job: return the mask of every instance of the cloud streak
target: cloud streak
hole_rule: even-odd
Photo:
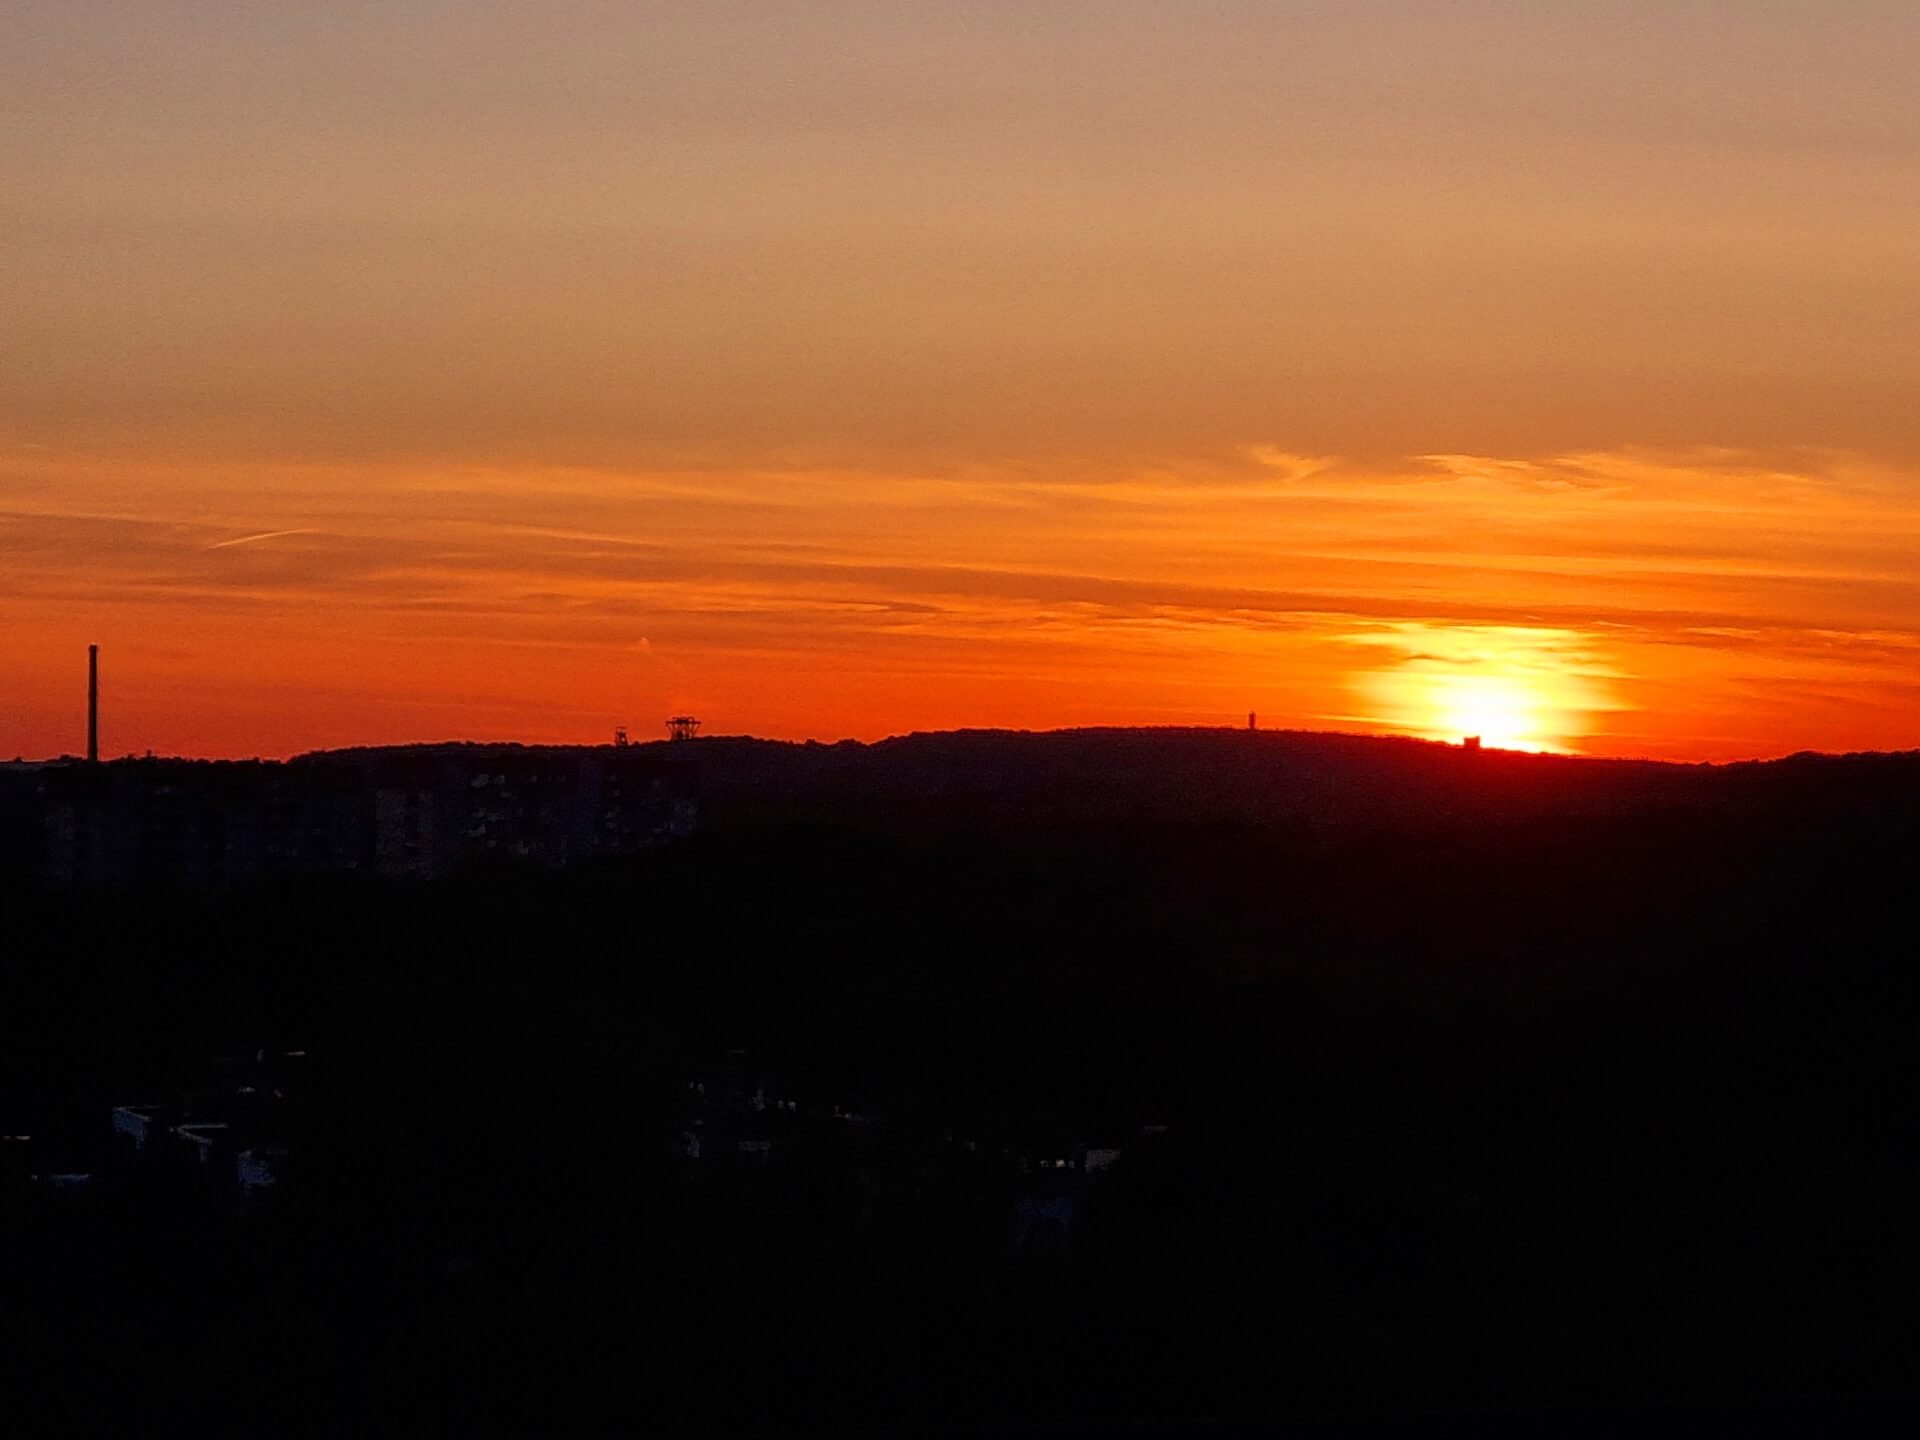
[[[1911,676],[1920,645],[1920,505],[1907,477],[1853,457],[1823,456],[1796,469],[1756,456],[1586,452],[1570,456],[1421,458],[1384,466],[1246,456],[1108,470],[1085,463],[1059,478],[1027,465],[949,475],[837,470],[652,472],[377,467],[361,472],[241,468],[145,471],[58,456],[13,461],[0,475],[0,618],[46,647],[20,730],[57,732],[68,699],[55,648],[106,634],[125,668],[145,644],[216,693],[234,675],[335,678],[343,711],[377,730],[387,697],[449,686],[538,732],[555,686],[619,715],[630,684],[662,703],[738,713],[767,733],[865,733],[963,721],[1037,724],[1261,713],[1299,723],[1354,722],[1356,675],[1432,661],[1476,634],[1578,636],[1551,653],[1589,689],[1554,744],[1697,755],[1908,742],[1897,718],[1858,702]],[[255,530],[224,510],[276,497],[282,525]],[[1369,724],[1420,728],[1376,694]],[[628,675],[621,658],[645,636],[654,671]],[[286,714],[287,749],[316,743]]]
[[[215,542],[203,548],[209,550],[217,550],[284,538],[315,533],[312,528],[297,528],[258,533]]]

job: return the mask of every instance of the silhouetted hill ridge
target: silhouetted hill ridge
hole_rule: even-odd
[[[1132,819],[1171,823],[1295,821],[1327,825],[1423,823],[1453,819],[1516,819],[1559,814],[1616,814],[1668,809],[1872,809],[1920,800],[1920,752],[1795,756],[1718,765],[1480,750],[1413,738],[1292,730],[1100,727],[1046,731],[967,729],[906,734],[874,742],[792,742],[731,735],[628,746],[636,758],[670,762],[693,780],[703,800],[703,823],[748,824],[830,820],[890,824],[990,818],[1029,823]],[[408,753],[561,753],[596,748],[453,743],[313,753],[296,764]]]

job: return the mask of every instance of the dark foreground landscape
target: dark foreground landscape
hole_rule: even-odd
[[[1610,1423],[1626,1414],[1818,1422],[1903,1411],[1913,1393],[1920,1285],[1920,755],[1813,758],[1718,768],[1566,761],[1393,741],[1221,731],[921,736],[877,746],[782,746],[724,739],[584,752],[454,746],[232,767],[141,760],[0,774],[7,867],[0,1007],[0,1334],[11,1398],[80,1433],[106,1426],[360,1433],[386,1429],[732,1432],[1297,1421],[1334,1433]]]

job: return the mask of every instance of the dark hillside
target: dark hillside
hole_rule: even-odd
[[[1316,737],[1157,733],[916,737],[863,748],[696,741],[675,757],[711,811],[690,837],[566,869],[496,860],[435,880],[286,875],[237,888],[8,893],[9,954],[0,979],[0,1096],[8,1225],[0,1342],[79,1424],[236,1416],[301,1393],[322,1430],[446,1419],[471,1427],[722,1430],[1472,1410],[1527,1413],[1899,1399],[1912,1385],[1920,1025],[1920,821],[1914,756],[1815,758],[1719,769],[1599,764]],[[108,1115],[137,1101],[285,1158],[277,1187],[244,1203],[214,1173],[116,1150]]]

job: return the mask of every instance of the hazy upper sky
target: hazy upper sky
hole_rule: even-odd
[[[831,737],[960,724],[1264,723],[1491,735],[1587,750],[1701,757],[1920,742],[1920,15],[1913,3],[731,4],[0,3],[0,752],[75,749],[88,640],[106,651],[106,748],[276,754],[320,744],[461,736],[591,740],[689,708],[720,730]]]

